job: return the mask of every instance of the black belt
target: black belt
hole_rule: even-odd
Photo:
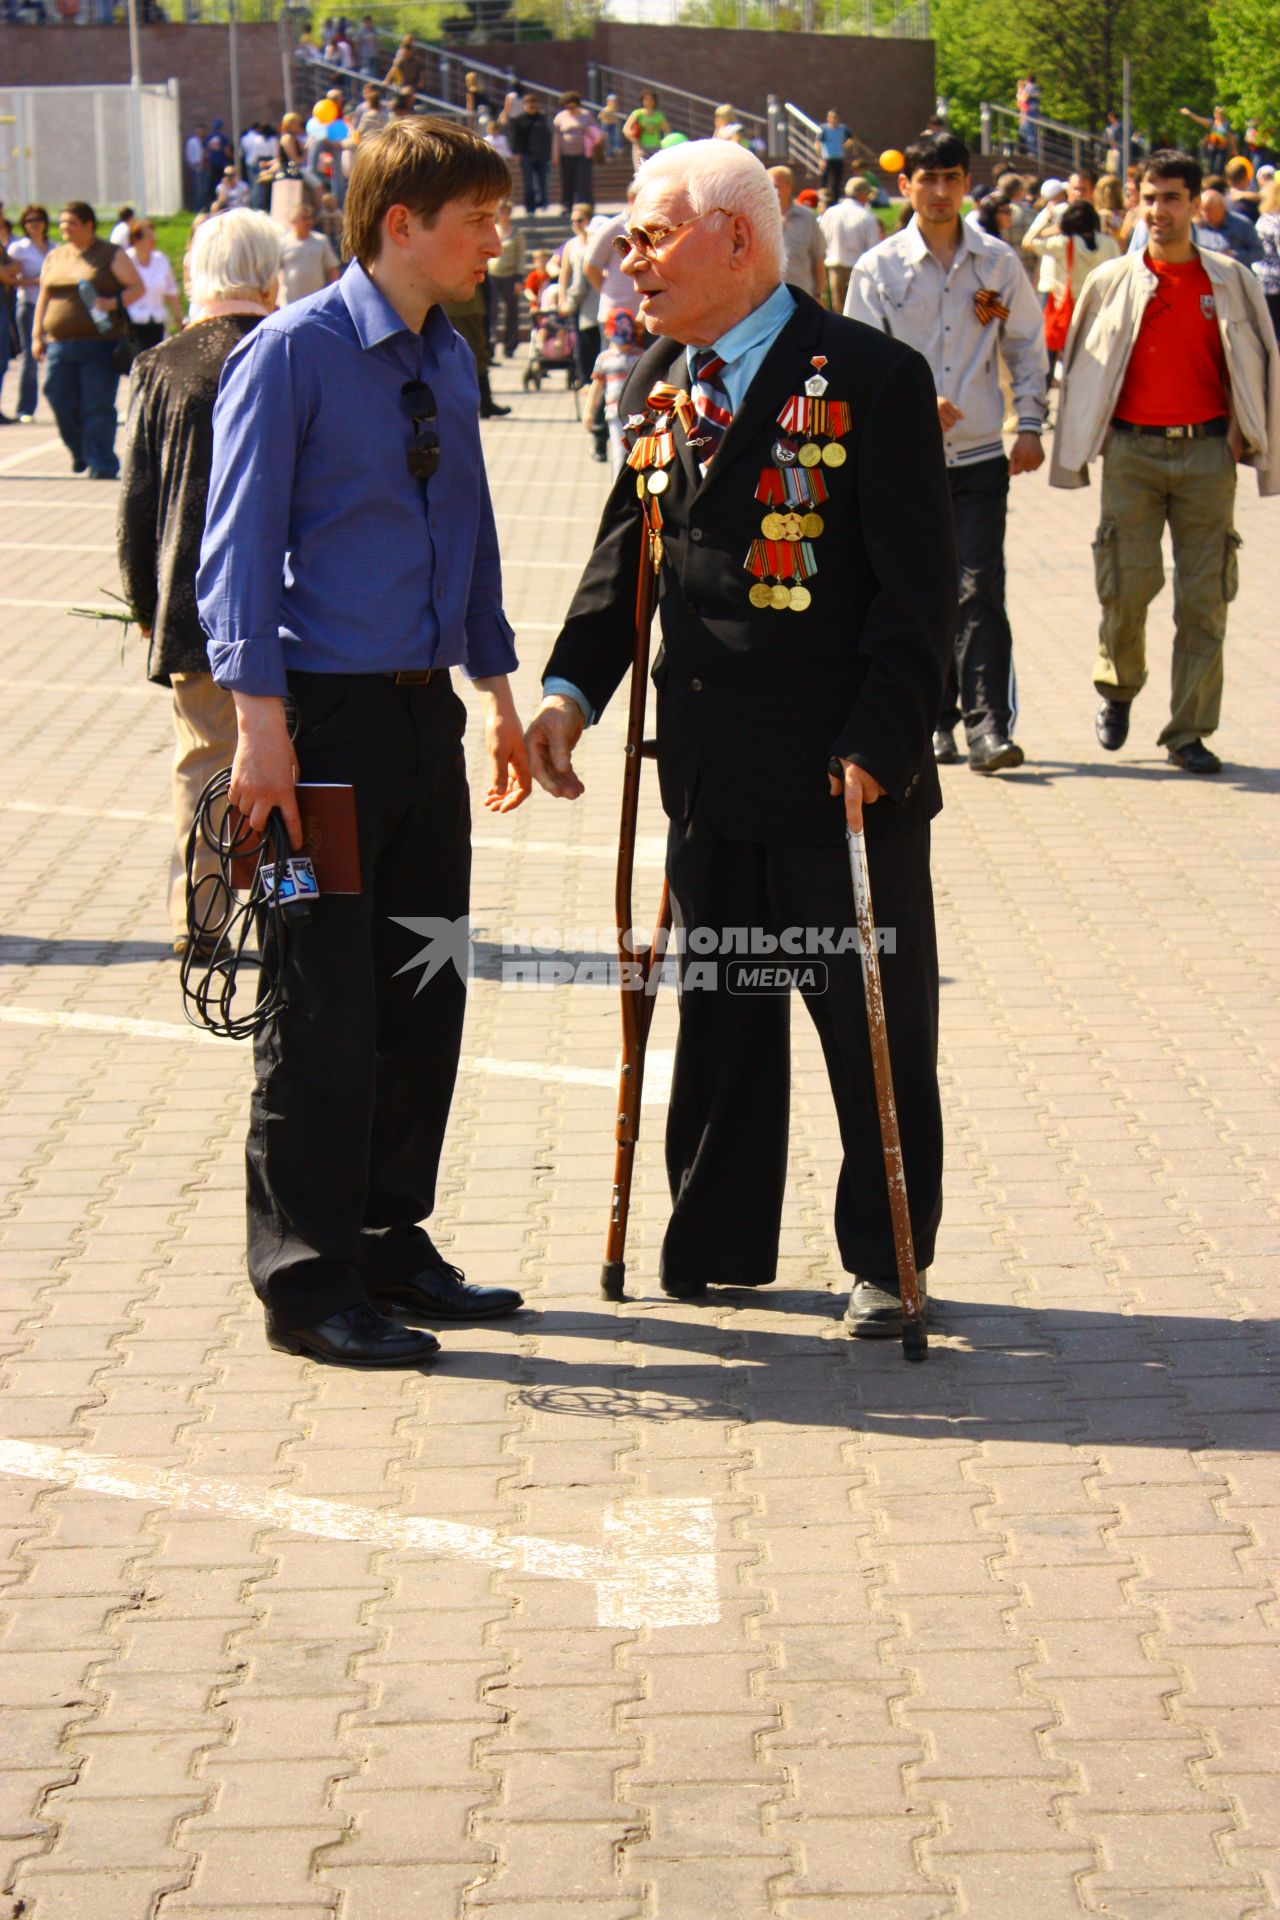
[[[431,670],[405,670],[385,673],[380,676],[399,686],[416,686],[429,684],[435,675],[445,670],[433,669]]]
[[[1223,437],[1227,435],[1229,424],[1227,418],[1222,417],[1201,423],[1167,426],[1141,425],[1116,417],[1111,422],[1112,427],[1120,431],[1144,437],[1154,437],[1172,440],[1197,439]]]

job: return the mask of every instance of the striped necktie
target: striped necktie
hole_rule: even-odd
[[[693,405],[698,416],[698,437],[701,443],[696,450],[704,476],[722,441],[733,416],[728,394],[720,379],[726,363],[712,348],[696,350],[691,359]]]

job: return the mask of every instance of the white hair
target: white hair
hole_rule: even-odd
[[[267,214],[238,208],[206,220],[194,235],[189,264],[192,302],[200,306],[240,291],[267,289],[280,271],[281,235]]]
[[[745,217],[751,226],[763,266],[774,269],[780,281],[784,268],[784,246],[781,209],[774,184],[760,160],[741,145],[724,140],[706,139],[661,149],[645,162],[636,177],[638,185],[667,183],[684,189],[694,212],[703,215],[720,208]]]

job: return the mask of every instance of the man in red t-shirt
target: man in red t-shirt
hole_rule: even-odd
[[[1145,306],[1134,300],[1141,320],[1130,348],[1104,447],[1100,525],[1094,547],[1102,614],[1094,685],[1103,697],[1096,721],[1097,739],[1108,752],[1120,749],[1128,735],[1131,704],[1146,682],[1145,613],[1165,580],[1160,546],[1166,523],[1171,531],[1174,561],[1174,636],[1171,717],[1159,736],[1171,762],[1190,773],[1217,774],[1222,763],[1203,740],[1220,721],[1227,606],[1235,591],[1237,537],[1232,524],[1240,434],[1233,420],[1221,273],[1209,274],[1192,237],[1200,190],[1200,170],[1194,158],[1170,150],[1152,155],[1141,186],[1141,209],[1150,234],[1145,257],[1115,263],[1114,272],[1146,276]]]

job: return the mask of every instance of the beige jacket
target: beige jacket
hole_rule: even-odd
[[[1145,310],[1157,282],[1141,254],[1129,254],[1100,266],[1090,275],[1076,304],[1063,358],[1063,379],[1050,471],[1050,485],[1068,488],[1088,485],[1087,466],[1102,450]],[[1230,416],[1243,444],[1242,463],[1256,468],[1260,495],[1280,495],[1280,351],[1258,279],[1225,255],[1197,250],[1212,287],[1230,385]]]

